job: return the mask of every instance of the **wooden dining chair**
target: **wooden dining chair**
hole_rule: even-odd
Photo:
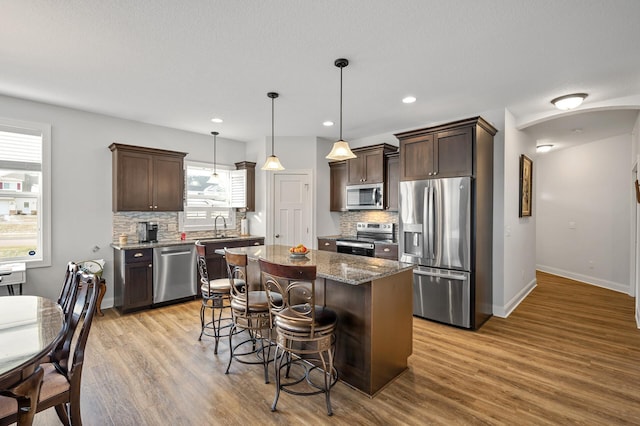
[[[92,274],[87,274],[80,271],[78,273],[76,297],[69,318],[69,322],[60,345],[64,350],[52,353],[51,362],[40,364],[44,373],[36,413],[54,407],[61,422],[65,425],[82,425],[80,403],[81,381],[85,349],[94,316],[96,312],[97,302],[100,291],[100,281]],[[12,404],[17,413],[17,403],[14,398],[0,397],[0,405],[7,403]],[[18,414],[9,416],[9,423],[17,421]]]
[[[28,426],[32,425],[37,408],[38,401],[44,373],[42,368],[39,365],[32,374],[22,381],[11,388],[0,392],[0,426],[5,426],[17,421],[17,426]]]

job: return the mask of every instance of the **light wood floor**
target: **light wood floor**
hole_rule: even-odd
[[[477,332],[466,331],[414,318],[414,346],[409,369],[372,400],[339,382],[332,392],[334,417],[326,417],[323,396],[299,397],[282,394],[276,413],[270,412],[274,384],[264,384],[260,367],[234,364],[230,375],[224,375],[229,352],[225,341],[216,357],[211,339],[199,341],[199,301],[121,316],[111,309],[95,321],[90,337],[83,376],[82,412],[85,425],[98,425],[315,424],[510,424],[640,424],[640,331],[635,327],[633,300],[630,296],[545,274],[538,273],[538,286],[507,319],[492,318]],[[58,425],[56,412],[52,409],[36,415],[35,425]]]

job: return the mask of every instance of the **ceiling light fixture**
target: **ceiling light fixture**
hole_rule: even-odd
[[[272,125],[271,148],[271,156],[267,157],[266,161],[261,169],[268,171],[280,171],[285,169],[281,164],[278,158],[274,153],[274,100],[280,95],[275,92],[270,92],[266,95],[271,98],[272,108]]]
[[[588,95],[585,93],[577,93],[558,97],[550,101],[557,109],[562,110],[568,110],[573,109],[579,106],[584,100]]]
[[[214,123],[223,123],[223,120],[220,118],[215,117],[210,120]]]
[[[348,66],[349,63],[347,59],[342,58],[335,60],[334,65],[340,69],[340,137],[339,141],[335,142],[329,154],[324,158],[332,160],[339,161],[356,158],[356,155],[351,150],[347,142],[343,140],[342,135],[342,84],[343,80],[342,75],[342,71],[344,67]]]
[[[402,101],[403,103],[408,104],[416,102],[416,98],[413,96],[408,96],[402,99]]]
[[[543,144],[537,146],[537,152],[541,153],[545,153],[549,151],[553,148],[554,145],[552,144]]]
[[[214,153],[213,158],[213,173],[208,180],[207,183],[211,183],[211,184],[220,182],[219,181],[219,175],[217,174],[216,163],[216,155],[217,135],[220,133],[215,131],[210,133],[214,136],[213,153]]]
[[[334,125],[334,122],[332,121],[325,121],[321,124],[326,127],[330,127]]]

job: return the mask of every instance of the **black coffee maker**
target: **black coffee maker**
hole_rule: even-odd
[[[158,226],[157,222],[138,222],[137,229],[138,243],[153,243],[157,242]]]

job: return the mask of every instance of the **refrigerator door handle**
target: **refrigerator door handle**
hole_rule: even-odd
[[[436,230],[435,197],[435,189],[432,185],[429,188],[429,234],[430,256],[431,260],[436,258],[436,243],[435,245],[436,238],[435,234]]]
[[[432,259],[431,252],[431,243],[430,226],[431,218],[430,214],[431,210],[430,201],[431,201],[430,196],[431,187],[429,182],[429,185],[424,188],[423,209],[423,245],[425,249],[424,256],[428,259]]]
[[[443,274],[445,273],[430,272],[418,270],[414,270],[413,273],[417,275],[431,276],[435,277],[446,278],[452,280],[464,281],[468,279],[465,275]]]

